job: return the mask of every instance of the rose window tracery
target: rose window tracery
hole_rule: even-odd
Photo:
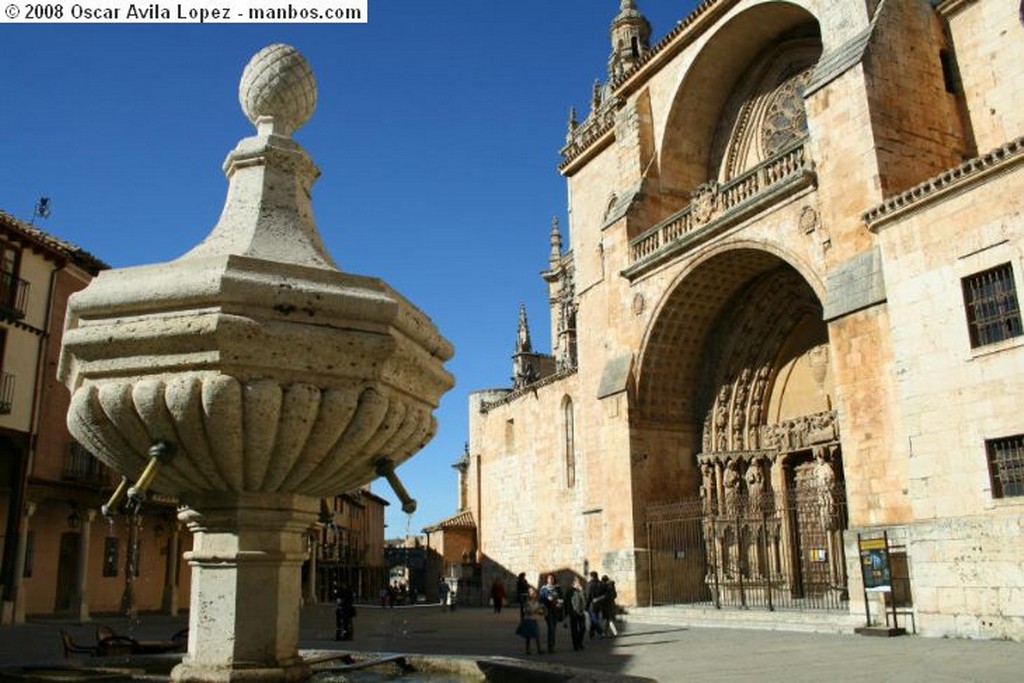
[[[807,117],[802,94],[813,70],[809,68],[783,82],[771,96],[767,104],[761,128],[762,146],[766,157],[774,156],[807,135]]]

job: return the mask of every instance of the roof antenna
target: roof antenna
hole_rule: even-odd
[[[34,225],[36,217],[45,218],[49,218],[51,211],[50,198],[43,196],[37,202],[35,206],[30,224]]]

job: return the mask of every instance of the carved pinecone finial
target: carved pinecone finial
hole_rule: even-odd
[[[296,48],[283,44],[273,44],[260,50],[250,59],[243,72],[239,86],[239,100],[244,112],[252,123],[259,125],[260,119],[273,121],[274,132],[288,135],[303,125],[313,114],[317,101],[317,85],[310,65]]]

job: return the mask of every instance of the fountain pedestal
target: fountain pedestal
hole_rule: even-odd
[[[297,651],[301,597],[301,567],[306,555],[304,547],[305,532],[317,517],[319,499],[297,495],[240,494],[236,496],[190,495],[179,517],[193,533],[193,551],[184,554],[192,569],[192,596],[188,654],[172,674],[172,680],[184,683],[220,681],[298,681],[310,673]]]

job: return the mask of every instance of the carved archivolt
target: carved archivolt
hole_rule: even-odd
[[[821,53],[820,43],[815,39],[798,39],[776,47],[769,53],[758,58],[741,80],[723,113],[721,126],[717,132],[710,173],[723,183],[785,150],[807,134],[806,113],[802,94]]]

